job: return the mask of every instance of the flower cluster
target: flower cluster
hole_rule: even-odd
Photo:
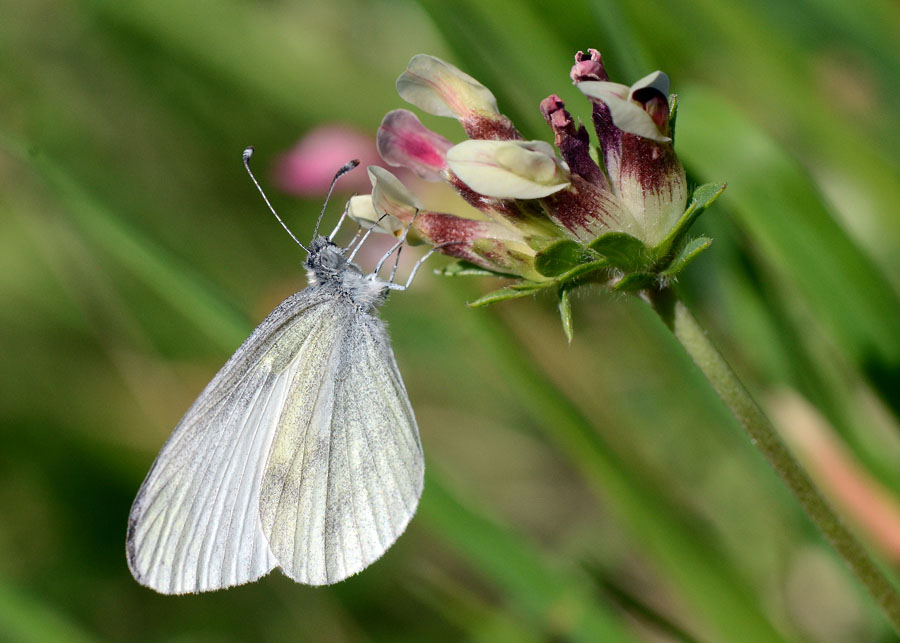
[[[686,175],[673,147],[675,97],[668,96],[669,78],[659,70],[628,86],[610,82],[598,51],[576,54],[570,78],[590,101],[598,145],[593,147],[587,129],[573,118],[558,95],[552,95],[541,102],[540,110],[553,133],[555,147],[541,140],[525,140],[510,120],[499,111],[495,97],[484,85],[455,67],[432,56],[416,55],[396,83],[401,98],[429,114],[457,118],[469,139],[457,144],[426,128],[412,111],[400,109],[386,114],[377,134],[378,151],[389,165],[407,168],[426,180],[448,182],[478,214],[463,216],[429,210],[384,168],[369,167],[373,193],[352,198],[349,215],[362,224],[396,234],[410,225],[410,241],[428,243],[462,260],[447,273],[481,271],[521,278],[519,283],[484,301],[494,301],[553,285],[566,289],[589,278],[622,290],[644,290],[672,277],[710,243],[707,239],[687,241],[683,234],[696,215],[720,193],[724,186],[701,186],[689,206]]]

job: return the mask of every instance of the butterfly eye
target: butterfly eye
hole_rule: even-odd
[[[326,251],[321,254],[320,259],[321,265],[326,268],[331,269],[336,269],[339,267],[341,258],[333,252]]]

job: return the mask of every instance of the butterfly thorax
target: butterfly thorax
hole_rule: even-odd
[[[309,284],[335,290],[350,300],[364,312],[381,305],[386,299],[389,289],[386,284],[373,275],[364,275],[359,267],[345,258],[343,249],[323,236],[316,236],[310,246],[310,251],[305,263]]]

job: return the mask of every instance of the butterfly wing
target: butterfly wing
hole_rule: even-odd
[[[424,459],[414,416],[382,322],[346,303],[327,321],[338,340],[314,360],[318,369],[305,369],[293,383],[262,481],[260,512],[263,530],[281,569],[296,581],[314,585],[332,584],[360,571],[380,557],[402,533],[415,512],[423,487]]]
[[[261,482],[279,420],[293,390],[292,384],[322,339],[323,321],[328,316],[328,302],[314,289],[309,288],[287,299],[253,332],[195,401],[162,449],[136,497],[130,513],[126,549],[130,569],[137,581],[162,593],[172,594],[213,590],[248,582],[267,574],[277,563],[260,526],[258,510]]]

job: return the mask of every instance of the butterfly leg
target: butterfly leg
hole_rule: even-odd
[[[438,245],[433,247],[420,258],[413,267],[405,285],[401,285],[390,282],[386,285],[392,290],[407,290],[411,284],[416,274],[423,263],[436,251],[449,246],[464,243],[463,241],[453,241]]]
[[[399,251],[404,243],[405,243],[411,228],[418,214],[418,209],[409,224],[404,231],[403,235],[400,238],[379,261],[376,266],[372,274],[377,275],[386,260],[396,251],[398,252],[397,259],[397,263],[399,260]],[[396,261],[394,270],[396,272]]]
[[[400,255],[402,251],[403,247],[401,246],[397,251],[395,259],[388,282],[393,283],[398,267],[399,263]]]
[[[384,219],[389,215],[386,211],[385,214],[381,215],[375,222],[372,226],[368,228],[362,238],[346,260],[352,261],[364,243],[377,225]]]
[[[363,229],[360,225],[355,235],[347,245],[343,249],[344,253],[348,252],[358,240],[359,240],[363,233]]]

